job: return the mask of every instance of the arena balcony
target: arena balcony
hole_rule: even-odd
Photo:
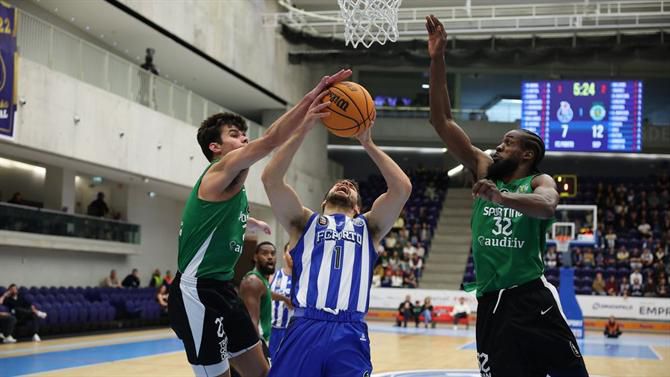
[[[33,247],[47,249],[68,250],[120,254],[136,254],[139,248],[140,240],[140,225],[109,219],[77,214],[73,214],[29,206],[4,203],[0,203],[0,244],[18,247]]]

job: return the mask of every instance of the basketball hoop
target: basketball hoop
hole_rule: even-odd
[[[557,235],[556,237],[555,235],[556,245],[556,250],[559,252],[563,253],[568,251],[569,249],[571,237],[568,235]]]
[[[345,23],[345,29],[344,33],[345,41],[345,45],[351,44],[355,49],[360,42],[368,49],[374,42],[385,44],[387,40],[393,42],[397,41],[398,35],[397,25],[398,21],[398,10],[402,0],[337,0],[341,10],[340,14]]]

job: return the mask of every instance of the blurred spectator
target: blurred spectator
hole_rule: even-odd
[[[410,258],[414,255],[416,254],[417,250],[416,245],[414,245],[410,243],[409,243],[404,247],[403,252],[404,256],[408,258]]]
[[[423,242],[422,242],[417,245],[416,254],[421,260],[423,260],[425,256],[426,252]]]
[[[603,267],[605,264],[605,258],[603,252],[601,251],[602,252],[598,252],[595,256],[595,265],[598,267]]]
[[[403,282],[403,286],[407,288],[417,288],[418,284],[418,283],[414,274],[410,272],[408,272],[404,274]]]
[[[436,190],[431,181],[426,187],[424,191],[424,197],[429,200],[433,201],[437,200],[437,195]]]
[[[160,306],[161,310],[161,315],[167,315],[168,309],[168,301],[169,293],[167,287],[163,284],[162,283],[158,289],[156,296],[156,299]]]
[[[408,272],[409,270],[409,259],[407,256],[403,256],[400,260],[398,265],[398,269],[403,272]]]
[[[131,274],[127,275],[122,282],[122,286],[128,288],[138,288],[140,285],[139,273],[137,269],[135,269],[137,268],[133,269]]]
[[[665,261],[666,253],[664,249],[659,245],[659,247],[658,245],[654,254],[655,258],[656,262],[660,262],[664,263]]]
[[[172,274],[170,270],[167,270],[165,275],[163,278],[163,284],[167,286],[168,290],[171,284],[172,284],[173,278]]]
[[[17,325],[28,324],[33,334],[32,340],[36,342],[42,341],[38,334],[39,330],[39,319],[43,319],[47,317],[47,313],[39,310],[31,303],[24,298],[20,293],[16,284],[10,284],[7,290],[0,298],[0,305],[4,305],[9,309],[11,314],[15,316]]]
[[[668,287],[666,278],[664,277],[660,277],[658,281],[658,283],[656,287],[656,296],[659,297],[670,297],[670,295],[668,291]]]
[[[606,284],[605,280],[604,280],[601,272],[598,272],[592,284],[592,290],[593,294],[598,295],[607,295]]]
[[[660,202],[659,198],[656,192],[657,191],[651,191],[647,199],[647,203],[649,207],[653,209],[658,207]]]
[[[393,274],[391,281],[391,286],[395,288],[401,288],[403,285],[404,280],[403,277],[403,272],[399,270]]]
[[[608,278],[606,282],[605,289],[608,295],[611,296],[616,296],[617,294],[617,285],[615,277],[613,275]]]
[[[395,222],[392,227],[392,229],[397,231],[398,230],[404,229],[405,223],[404,214],[404,210],[403,210]]]
[[[381,252],[379,257],[378,259],[378,263],[381,264],[382,267],[385,268],[389,266],[389,259],[388,252],[385,250]]]
[[[414,255],[410,261],[410,271],[415,275],[417,282],[421,277],[421,275],[423,267],[423,262],[421,258],[416,254],[414,254]]]
[[[380,264],[378,264],[375,268],[373,274],[372,282],[374,287],[380,287],[381,285],[382,280],[384,276],[384,267]]]
[[[394,271],[398,269],[399,268],[400,260],[398,252],[396,251],[397,252],[393,252],[393,254],[391,258],[389,260],[389,265]]]
[[[659,208],[667,208],[669,203],[670,203],[670,193],[668,189],[663,189],[659,197]]]
[[[104,193],[98,192],[96,199],[90,203],[87,210],[87,214],[91,216],[101,217],[105,217],[109,213],[109,209],[107,205],[104,200]]]
[[[156,268],[153,273],[150,279],[149,287],[158,287],[162,285],[162,279],[160,269]]]
[[[632,283],[630,287],[630,295],[634,297],[641,297],[644,295],[642,282],[641,278],[636,277],[630,281],[632,281]]]
[[[453,318],[454,330],[457,330],[459,321],[462,317],[466,319],[466,329],[470,328],[469,327],[469,320],[467,320],[470,310],[469,306],[465,302],[465,300],[462,296],[459,300],[459,304],[455,305],[453,309],[451,314]]]
[[[653,276],[649,275],[651,276],[648,276],[644,285],[643,294],[644,292],[644,297],[654,297],[656,294],[656,285]]]
[[[421,242],[429,241],[431,238],[431,230],[429,225],[425,222],[423,222],[421,226],[420,234],[419,238]]]
[[[639,232],[642,237],[648,237],[652,236],[652,230],[651,226],[647,220],[646,217],[642,217],[637,228]]]
[[[550,268],[555,268],[557,265],[557,256],[555,252],[555,248],[554,246],[550,246],[545,254],[544,261],[545,259],[545,265]]]
[[[640,283],[640,285],[643,280],[643,277],[639,269],[636,268],[630,275],[629,277],[629,281],[632,282],[637,279]]]
[[[144,70],[138,71],[138,73],[140,80],[139,97],[138,99],[141,104],[154,108],[156,107],[155,85],[151,86],[152,74],[158,76],[159,72],[153,62],[153,57],[155,53],[155,50],[151,48],[146,49],[145,61],[140,67]]]
[[[648,248],[645,248],[642,253],[640,257],[643,267],[644,268],[650,267],[653,265],[654,257],[653,255]]]
[[[415,328],[418,328],[418,324],[419,325],[422,308],[421,304],[419,300],[416,300],[413,307],[413,315],[415,322]]]
[[[21,193],[16,191],[8,201],[8,203],[21,205],[25,204]]]
[[[613,316],[610,316],[609,320],[605,327],[604,334],[607,338],[618,338],[622,333],[619,324],[618,324]]]
[[[592,249],[587,247],[584,251],[583,256],[583,265],[587,267],[592,267],[595,265],[594,254]]]
[[[581,267],[583,264],[583,256],[580,248],[576,248],[572,249],[572,264],[575,266]]]
[[[384,245],[386,249],[390,251],[394,249],[396,245],[397,241],[397,233],[395,232],[390,232],[384,239]]]
[[[424,318],[424,324],[425,328],[428,328],[429,324],[434,328],[436,324],[432,321],[433,313],[434,308],[431,301],[431,297],[427,297],[424,299],[424,303],[421,307],[421,313],[423,314]]]
[[[408,294],[405,299],[399,306],[398,310],[402,320],[403,327],[407,327],[407,322],[412,318],[413,312],[413,305],[411,301],[411,298]],[[400,321],[397,321],[397,325],[400,326]]]
[[[621,267],[628,266],[629,264],[629,257],[630,255],[624,246],[620,247],[616,255],[617,263],[617,267]]]
[[[5,312],[0,312],[0,343],[7,344],[12,343],[16,343],[16,339],[12,336],[17,320],[12,314]]]
[[[630,268],[633,270],[641,270],[643,266],[641,259],[641,255],[639,249],[635,248],[634,248],[632,254],[631,252],[630,261]]]
[[[116,288],[120,288],[122,287],[117,276],[116,272],[113,268],[110,272],[109,276],[107,276],[103,282],[103,287]]]
[[[381,283],[381,287],[390,287],[392,286],[392,282],[393,272],[391,268],[390,267],[385,270],[384,276],[382,279]]]
[[[628,296],[630,292],[630,285],[627,277],[624,276],[621,281],[619,288],[618,293],[621,296]]]

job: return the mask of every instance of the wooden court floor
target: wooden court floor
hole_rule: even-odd
[[[475,352],[471,347],[474,341],[473,332],[444,330],[431,333],[431,330],[423,330],[416,333],[403,333],[387,323],[372,324],[370,334],[374,373],[410,370],[433,369],[478,369]],[[165,353],[145,356],[51,371],[37,374],[43,376],[191,376],[192,372],[182,351],[169,350]],[[0,345],[0,376],[11,375],[3,372],[3,360],[19,357],[59,352],[65,359],[72,350],[86,348],[95,349],[101,345],[120,345],[150,339],[169,339],[174,337],[169,329],[154,330],[48,340],[38,344],[30,343],[20,343],[12,345]],[[632,357],[587,356],[585,358],[590,374],[600,376],[670,376],[670,337],[658,335],[628,335],[636,340],[636,344],[653,343],[652,351],[656,355],[655,359],[636,358],[633,353]],[[626,350],[630,342],[621,342],[622,349]],[[588,334],[597,340],[598,334]]]

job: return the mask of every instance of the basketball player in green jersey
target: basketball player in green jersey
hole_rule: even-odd
[[[550,176],[540,173],[537,167],[544,155],[544,143],[538,135],[524,130],[513,130],[506,133],[492,156],[473,146],[469,138],[452,117],[446,82],[445,48],[447,36],[443,26],[437,18],[431,15],[426,24],[429,38],[428,47],[431,60],[430,73],[430,121],[450,153],[475,175],[477,180],[473,187],[472,242],[478,302],[476,334],[478,359],[481,376],[588,376],[587,371],[576,341],[562,312],[556,289],[543,278],[543,257],[546,230],[552,221],[559,197],[554,181]]]
[[[276,253],[276,247],[270,242],[263,242],[257,245],[254,256],[254,269],[247,273],[240,284],[240,295],[250,315],[255,328],[259,329],[259,336],[268,344],[271,335],[272,307],[272,294],[269,279],[275,273]]]
[[[182,341],[194,373],[199,376],[229,376],[230,363],[244,376],[266,376],[269,367],[263,353],[257,332],[244,305],[233,287],[234,268],[242,252],[245,230],[260,229],[269,233],[267,224],[250,218],[244,184],[250,167],[288,139],[294,128],[302,123],[309,109],[322,111],[330,102],[321,103],[328,87],[351,76],[351,70],[342,70],[331,76],[326,76],[292,108],[275,122],[263,136],[250,143],[246,135],[247,125],[241,117],[228,113],[213,115],[203,122],[197,133],[198,143],[210,163],[196,183],[183,211],[179,234],[178,272],[170,288],[169,313],[171,327]]]

